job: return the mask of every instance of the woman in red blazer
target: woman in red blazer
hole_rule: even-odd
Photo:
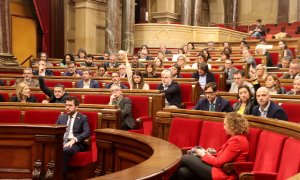
[[[232,162],[242,162],[247,160],[249,149],[249,143],[246,136],[248,132],[248,123],[246,119],[241,115],[235,112],[225,114],[224,123],[224,128],[227,133],[231,136],[219,150],[214,155],[210,153],[204,149],[195,149],[195,155],[191,154],[187,154],[182,157],[181,163],[179,168],[177,172],[173,175],[172,179],[176,180],[197,179],[221,180],[235,179],[237,178],[234,174],[228,175],[223,172],[222,167],[225,163]]]

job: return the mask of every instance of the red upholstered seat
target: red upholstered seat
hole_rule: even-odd
[[[196,145],[198,143],[202,127],[202,123],[203,121],[197,119],[177,118],[173,118],[172,121],[169,136],[169,142],[173,143],[174,144],[180,148],[185,147],[192,147]]]
[[[193,73],[191,72],[181,72],[180,75],[184,78],[191,78]]]
[[[262,130],[257,128],[249,128],[249,132],[247,138],[248,136],[249,146],[249,152],[248,161],[253,162],[255,159],[257,148],[257,146],[261,132],[262,132]]]
[[[85,94],[84,103],[85,104],[108,104],[110,99],[110,96],[109,95],[97,94]]]
[[[208,121],[204,121],[202,127],[200,138],[199,145],[204,148],[213,148],[217,150],[224,144],[228,137],[224,129],[224,127],[223,123],[217,122]]]
[[[33,109],[29,110],[26,110],[25,113],[24,119],[24,123],[41,124],[55,124],[59,115],[61,114],[61,111],[57,110],[42,110],[38,109],[34,110]]]
[[[281,106],[285,111],[288,117],[288,121],[293,122],[299,123],[300,121],[299,115],[297,114],[298,109],[300,109],[300,104],[298,103],[282,103]]]
[[[140,128],[139,126],[137,130],[133,130],[130,132],[143,133],[141,134],[151,135],[152,131],[152,119],[149,115],[150,112],[148,111],[149,109],[149,97],[147,96],[141,96],[129,95],[125,97],[127,97],[131,99],[132,103],[132,115],[135,120],[136,120],[137,124],[140,124]],[[142,122],[137,122],[140,121]]]
[[[274,66],[277,66],[279,61],[279,52],[269,52],[270,56],[271,56],[272,60]]]
[[[51,87],[53,87],[58,84],[61,84],[65,86],[65,88],[72,88],[73,86],[72,87],[72,82],[70,81],[62,81],[50,80],[46,80],[45,82],[46,86]]]
[[[197,102],[193,101],[193,89],[192,84],[185,84],[181,83],[179,84],[180,86],[182,101],[183,103],[188,104],[194,104]]]
[[[292,176],[300,172],[300,141],[292,138],[288,138],[285,143],[284,146],[281,158],[280,165],[277,177],[277,180],[280,180],[287,179]]]
[[[20,123],[21,119],[21,111],[17,109],[0,109],[0,123]]]
[[[46,95],[43,93],[32,93],[30,94],[36,97],[36,101],[40,103],[44,100],[47,100],[47,95]]]
[[[259,140],[257,148],[256,156],[253,169],[254,172],[258,171],[263,172],[277,172],[279,166],[282,149],[284,142],[287,137],[282,135],[271,132],[264,130],[261,134]]]
[[[71,159],[69,163],[70,166],[78,166],[82,167],[94,162],[97,160],[97,150],[95,138],[95,134],[94,132],[97,127],[98,119],[98,112],[84,111],[79,111],[83,114],[88,116],[88,121],[90,129],[91,134],[90,137],[90,146],[87,152],[80,152],[75,154]]]

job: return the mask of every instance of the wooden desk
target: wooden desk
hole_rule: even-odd
[[[119,130],[109,129],[99,129],[95,131],[96,135],[96,141],[98,149],[98,166],[96,170],[96,175],[104,175],[104,176],[93,178],[93,180],[121,180],[144,179],[167,179],[176,169],[181,159],[182,154],[180,149],[174,145],[166,141],[157,138]]]
[[[45,178],[58,180],[62,179],[63,161],[62,153],[63,151],[63,135],[67,126],[51,125],[43,125],[21,124],[0,124],[0,179],[43,179]]]

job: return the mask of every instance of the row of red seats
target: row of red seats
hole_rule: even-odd
[[[248,138],[250,146],[248,161],[243,163],[235,163],[236,171],[239,175],[242,172],[250,172],[254,174],[255,179],[275,179],[280,180],[285,179],[299,173],[300,167],[300,141],[293,138],[265,130],[262,130],[257,128],[251,127],[249,131]],[[228,137],[225,132],[223,123],[196,119],[180,118],[173,118],[172,120],[169,137],[169,141],[180,148],[191,147],[198,145],[205,148],[213,148],[218,149],[224,144]]]

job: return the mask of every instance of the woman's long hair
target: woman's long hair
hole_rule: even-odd
[[[133,85],[132,89],[143,89],[144,85],[144,81],[142,73],[140,70],[135,70],[132,75],[132,85]],[[133,76],[139,76],[141,79],[139,83],[135,83]]]

